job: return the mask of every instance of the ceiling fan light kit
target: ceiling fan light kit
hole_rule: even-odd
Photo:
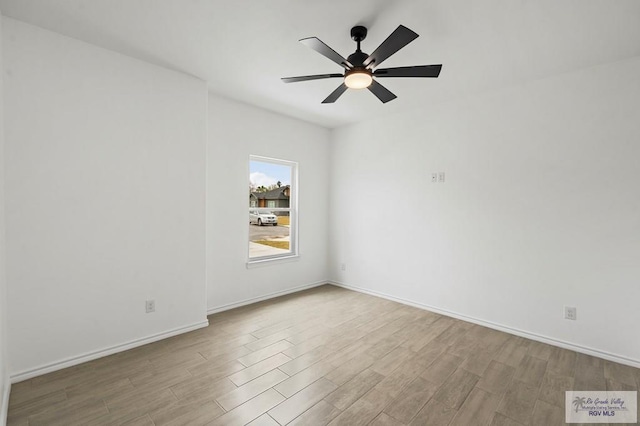
[[[377,68],[382,62],[418,37],[416,33],[401,24],[371,55],[361,51],[361,42],[366,38],[367,28],[360,26],[356,26],[351,29],[351,37],[357,44],[356,51],[346,59],[332,49],[316,37],[305,38],[299,41],[331,60],[345,69],[344,74],[327,74],[293,77],[282,78],[283,82],[287,83],[332,78],[343,78],[343,83],[321,103],[333,103],[348,89],[361,89],[368,88],[381,102],[385,103],[397,98],[394,94],[376,81],[377,78],[390,77],[426,77],[437,78],[443,65],[426,65],[401,67],[381,69]]]
[[[371,73],[365,71],[357,70],[351,70],[345,72],[344,83],[348,88],[353,89],[361,89],[368,88],[372,84],[373,80]]]

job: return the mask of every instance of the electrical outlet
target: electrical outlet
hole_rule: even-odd
[[[439,172],[438,175],[438,182],[442,182],[441,183],[445,182],[445,172]]]
[[[156,312],[155,311],[155,300],[147,300],[146,303],[146,313]]]
[[[432,173],[431,178],[431,182],[433,183],[437,183],[438,179],[438,174],[436,173]]]
[[[569,307],[565,306],[564,309],[564,318],[570,320],[576,320],[577,318],[577,311],[576,307]]]
[[[346,271],[346,265],[345,263],[341,263],[340,267],[341,271]]]

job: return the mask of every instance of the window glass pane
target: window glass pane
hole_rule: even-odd
[[[292,166],[275,162],[250,160],[249,217],[249,259],[269,256],[288,255],[292,253],[291,238],[291,187],[293,170]]]

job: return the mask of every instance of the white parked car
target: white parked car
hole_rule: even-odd
[[[272,212],[268,212],[250,211],[249,214],[249,224],[256,224],[259,226],[271,224],[274,226],[277,226],[277,217]]]

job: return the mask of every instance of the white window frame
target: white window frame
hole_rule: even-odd
[[[288,253],[256,257],[250,257],[249,235],[247,233],[247,268],[249,268],[299,259],[298,244],[298,163],[293,161],[269,157],[254,155],[250,155],[249,160],[247,164],[248,168],[247,177],[250,173],[250,161],[265,162],[287,166],[291,168],[291,180],[290,187],[289,208],[278,207],[272,208],[266,207],[262,208],[249,206],[247,212],[252,211],[276,212],[281,211],[288,211],[290,220],[289,230],[290,242],[290,249]]]

